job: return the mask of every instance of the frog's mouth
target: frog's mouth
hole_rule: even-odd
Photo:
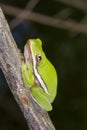
[[[30,41],[28,39],[27,43],[24,48],[24,52],[25,62],[27,65],[28,67],[31,63],[32,65],[32,55],[30,47]]]

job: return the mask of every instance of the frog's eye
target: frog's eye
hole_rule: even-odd
[[[36,57],[37,62],[41,62],[42,60],[42,56],[38,54]]]

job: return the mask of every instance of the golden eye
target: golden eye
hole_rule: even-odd
[[[36,58],[37,61],[40,62],[42,61],[42,56],[41,55],[37,55]]]

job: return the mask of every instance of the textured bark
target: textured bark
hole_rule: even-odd
[[[13,95],[21,109],[27,122],[28,126],[31,130],[55,130],[55,129],[49,117],[48,113],[37,105],[32,98],[31,94],[28,88],[24,85],[23,80],[21,74],[21,54],[20,54],[18,49],[12,36],[8,25],[6,20],[3,14],[1,8],[0,11],[0,66],[3,72],[8,83],[10,89]]]

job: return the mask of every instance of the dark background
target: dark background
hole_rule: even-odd
[[[49,114],[56,128],[56,130],[87,130],[87,11],[85,7],[87,7],[87,1],[85,0],[60,0],[24,0],[0,0],[0,4],[6,17],[6,18],[11,29],[12,34],[16,42],[19,49],[23,52],[23,48],[28,38],[40,38],[43,42],[43,48],[48,58],[54,65],[57,71],[58,75],[58,82],[59,80],[58,87],[57,96],[54,102],[53,103],[53,111],[49,112]],[[15,101],[10,91],[3,74],[1,70],[0,71],[0,130],[28,130],[27,124],[19,107]],[[45,16],[44,20],[47,21],[46,16],[48,16],[54,19],[59,19],[63,21],[63,24],[61,21],[60,24],[62,26],[57,26],[50,20],[51,25],[47,23],[43,25],[43,21],[42,19],[37,22],[36,21],[31,19],[30,21],[28,17],[27,16],[27,20],[23,19],[20,20],[17,16],[21,14],[21,12],[17,15],[11,14],[7,11],[5,7],[7,5],[9,5],[13,7],[17,7],[18,9],[30,11]],[[72,25],[73,26],[67,27],[66,25],[66,21],[68,21],[68,25]],[[32,3],[36,5],[32,6]],[[9,11],[12,12],[12,10]]]

